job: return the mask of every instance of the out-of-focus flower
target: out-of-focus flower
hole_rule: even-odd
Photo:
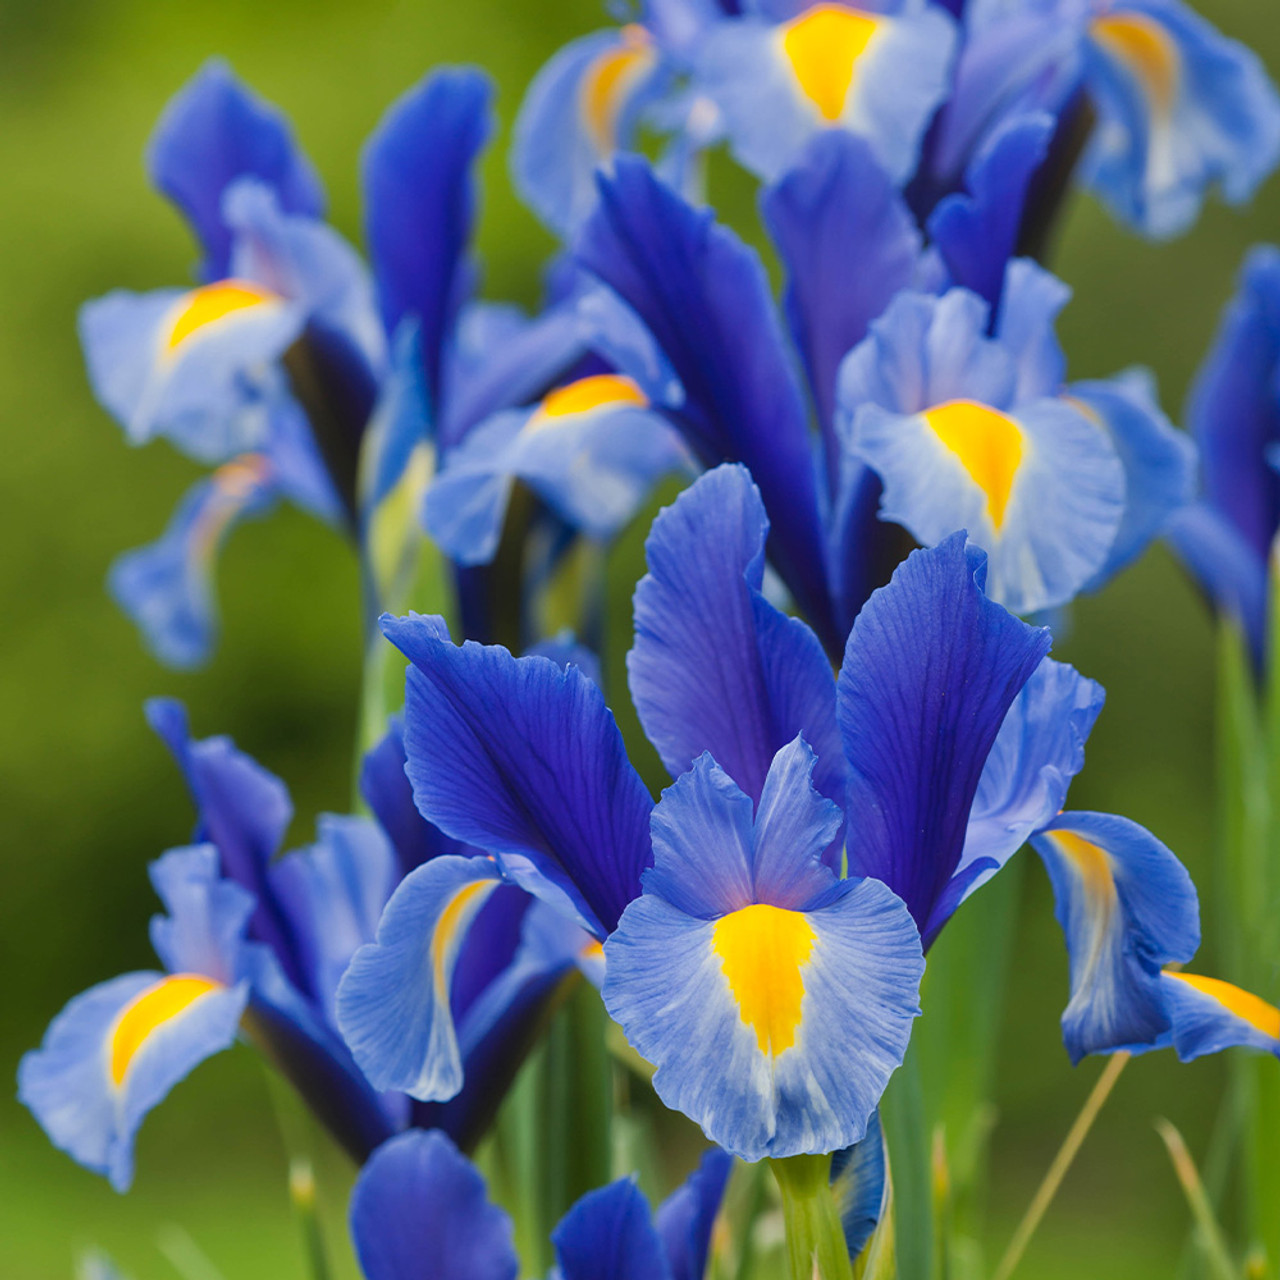
[[[350,1220],[357,1257],[367,1280],[415,1280],[423,1274],[423,1258],[430,1258],[431,1275],[439,1280],[515,1280],[521,1265],[514,1249],[512,1223],[504,1211],[489,1201],[483,1176],[442,1133],[412,1132],[395,1137],[377,1150],[360,1174],[352,1194]],[[710,1150],[688,1180],[653,1214],[633,1180],[623,1179],[584,1195],[567,1213],[553,1233],[557,1280],[700,1280],[706,1269],[712,1231],[732,1162],[723,1151]]]
[[[1253,250],[1244,264],[1237,294],[1225,311],[1213,347],[1198,374],[1187,406],[1188,425],[1200,448],[1202,493],[1198,501],[1179,516],[1169,531],[1175,549],[1217,609],[1243,630],[1258,668],[1262,670],[1268,635],[1269,566],[1273,543],[1280,526],[1280,478],[1275,470],[1280,442],[1280,251],[1266,245]]]
[[[169,914],[154,918],[150,936],[166,972],[130,974],[104,983],[72,1001],[50,1027],[43,1046],[23,1059],[19,1092],[58,1146],[123,1190],[131,1180],[133,1137],[146,1114],[198,1063],[245,1034],[290,1078],[321,1121],[359,1161],[404,1124],[441,1128],[468,1149],[483,1132],[516,1071],[549,999],[577,964],[584,941],[550,912],[513,887],[495,894],[449,967],[451,982],[441,994],[461,1029],[467,1086],[445,1106],[424,1106],[370,1087],[337,1031],[336,991],[355,951],[373,939],[382,911],[404,874],[437,858],[450,863],[458,846],[423,821],[411,804],[397,727],[369,756],[361,780],[368,802],[385,826],[363,818],[322,816],[314,846],[276,858],[292,811],[284,786],[225,738],[192,740],[179,705],[160,701],[149,708],[152,722],[178,758],[199,812],[195,846],[168,852],[152,866],[152,880]]]

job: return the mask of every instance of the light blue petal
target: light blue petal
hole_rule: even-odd
[[[1245,1046],[1280,1056],[1280,1010],[1230,984],[1178,972],[1164,972],[1159,981],[1172,1024],[1171,1039],[1180,1059],[1185,1062],[1232,1047]]]
[[[1160,408],[1152,377],[1144,370],[1133,370],[1109,380],[1073,384],[1066,392],[1071,399],[1084,405],[1106,428],[1125,472],[1126,508],[1107,562],[1086,589],[1095,589],[1135,560],[1168,525],[1173,516],[1191,502],[1195,492],[1197,451],[1189,436],[1173,427]]]
[[[694,919],[651,892],[630,905],[606,947],[605,1004],[638,1052],[657,1067],[653,1083],[663,1101],[696,1121],[713,1141],[746,1160],[832,1151],[860,1141],[887,1082],[906,1051],[923,965],[918,936],[900,900],[876,880],[843,881],[839,897],[804,915],[816,941],[803,968],[804,996],[794,1044],[775,1055],[761,1051],[756,1032],[743,1018],[714,947],[716,922]]]
[[[807,142],[826,127],[842,127],[867,138],[877,158],[895,183],[904,183],[915,167],[921,135],[945,92],[956,38],[954,21],[936,6],[909,0],[894,17],[884,19],[854,66],[850,88],[836,120],[825,118],[816,103],[805,95],[783,50],[777,28],[754,17],[727,21],[711,29],[700,46],[695,67],[695,85],[721,108],[733,152],[743,165],[770,182],[796,161]],[[821,6],[795,20],[802,23]]]
[[[265,368],[278,358],[302,331],[303,309],[283,297],[263,295],[261,300],[196,328],[174,346],[169,343],[176,324],[198,295],[169,289],[141,295],[119,289],[82,307],[79,318],[79,333],[95,395],[124,428],[130,443],[139,444],[161,436],[198,461],[218,464],[243,451],[261,447],[268,433],[264,407],[274,386]]]
[[[72,1000],[51,1024],[41,1047],[25,1055],[19,1066],[19,1098],[34,1113],[54,1144],[86,1167],[107,1177],[116,1191],[126,1191],[133,1177],[133,1139],[146,1114],[201,1061],[233,1044],[248,994],[246,985],[228,988],[212,984],[172,1016],[156,1022],[140,1037],[132,1054],[116,1048],[117,1021],[164,984],[187,981],[155,973],[131,973],[96,986]],[[124,1065],[123,1075],[116,1076],[116,1060]]]
[[[264,511],[278,495],[271,466],[262,454],[240,456],[194,486],[182,500],[162,538],[151,545],[125,553],[111,565],[107,589],[139,629],[148,646],[165,664],[182,669],[203,665],[213,650],[218,626],[212,574],[222,542],[238,519]]]
[[[199,973],[230,986],[243,976],[243,953],[245,933],[256,904],[252,895],[235,883],[221,878],[217,848],[210,843],[169,851],[149,867],[150,879],[168,914],[153,916],[148,933],[154,949],[169,973]]]
[[[1158,976],[1162,965],[1189,961],[1199,945],[1198,899],[1189,875],[1171,851],[1147,831],[1123,817],[1091,813],[1065,813],[1032,839],[1054,886],[1057,916],[1067,941],[1071,976],[1071,998],[1062,1018],[1064,1041],[1073,1062],[1090,1053],[1152,1044],[1171,1027]]]
[[[522,480],[568,523],[596,540],[611,540],[635,515],[658,479],[667,474],[693,471],[693,460],[675,429],[657,413],[621,403],[559,418],[542,418],[537,411],[510,411],[476,427],[461,446],[451,451],[427,494],[424,511],[426,527],[436,542],[452,558],[468,566],[490,561],[497,550],[513,480]]]
[[[566,236],[587,217],[596,204],[595,171],[617,150],[630,150],[638,115],[662,82],[658,51],[643,28],[632,26],[623,31],[601,30],[582,37],[565,46],[537,73],[517,115],[511,159],[512,178],[522,199],[556,235]],[[616,86],[603,93],[602,72],[616,75]],[[603,111],[593,117],[588,103],[598,102]]]
[[[273,889],[298,926],[298,943],[310,981],[308,990],[331,1024],[336,1027],[336,993],[341,979],[357,949],[373,941],[382,912],[399,878],[395,855],[388,840],[376,823],[365,818],[322,815],[318,821],[318,840],[307,849],[293,852],[273,863],[269,870]]]
[[[860,457],[879,474],[884,486],[880,518],[902,524],[922,545],[933,546],[962,528],[989,554],[988,594],[1015,613],[1032,613],[1066,603],[1096,576],[1108,559],[1124,512],[1125,480],[1122,465],[1106,432],[1083,413],[1057,398],[1026,402],[1005,418],[1016,425],[1021,448],[999,521],[989,497],[958,454],[934,431],[927,414],[900,416],[869,406],[860,411],[853,425],[853,446]]]
[[[369,381],[361,390],[366,396],[387,369],[387,338],[380,321],[371,278],[357,251],[332,228],[313,219],[284,213],[271,189],[254,180],[242,179],[231,187],[224,198],[225,218],[235,233],[232,262],[236,275],[257,282],[295,303],[305,313],[310,328],[321,330],[327,339],[340,342],[363,367],[358,373]]]
[[[769,527],[758,491],[743,466],[721,466],[703,476],[656,519],[646,544],[648,571],[635,592],[635,642],[627,660],[630,691],[644,730],[673,776],[681,775],[703,751],[709,751],[720,766],[756,801],[776,752],[799,733],[818,754],[817,790],[839,803],[844,797],[844,763],[835,722],[835,691],[831,668],[818,639],[801,620],[784,616],[762,596],[765,546]]]
[[[954,399],[970,399],[1004,410],[1015,401],[1019,374],[1011,352],[987,335],[989,310],[980,298],[967,290],[950,290],[941,297],[908,291],[900,292],[883,315],[871,325],[870,335],[843,359],[839,375],[838,396],[842,432],[847,444],[857,412],[868,404],[900,414],[913,414]]]
[[[1280,100],[1257,54],[1217,32],[1208,22],[1177,0],[1132,0],[1111,20],[1142,24],[1166,52],[1168,88],[1155,84],[1119,55],[1102,30],[1106,15],[1093,24],[1086,52],[1086,75],[1101,120],[1083,168],[1085,177],[1119,217],[1155,239],[1183,233],[1193,223],[1210,187],[1218,187],[1229,204],[1244,203],[1280,160]]]
[[[717,1144],[747,1160],[835,1150],[856,1142],[906,1046],[923,966],[919,937],[901,901],[878,880],[838,881],[820,858],[840,824],[840,813],[811,787],[812,754],[799,740],[778,752],[753,823],[751,800],[706,755],[665,794],[653,815],[655,867],[645,877],[645,894],[629,905],[606,945],[605,1005],[637,1051],[657,1067],[653,1085],[666,1104],[689,1115]],[[802,913],[809,945],[796,962],[800,990],[790,1042],[774,1051],[772,1034],[752,1025],[740,1001],[751,993],[736,992],[717,944],[724,918],[759,910],[758,903],[789,920]]]
[[[444,856],[425,864],[405,878],[393,894],[378,925],[376,941],[357,950],[337,992],[337,1022],[354,1058],[376,1089],[396,1089],[424,1101],[451,1099],[463,1085],[463,1069],[449,1001],[454,966],[472,920],[502,879],[495,865],[487,859]]]

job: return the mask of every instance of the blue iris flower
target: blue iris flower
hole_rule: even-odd
[[[257,1045],[286,1075],[341,1144],[359,1161],[406,1124],[441,1129],[468,1150],[485,1130],[555,992],[576,967],[585,938],[516,888],[495,895],[462,948],[446,997],[463,1032],[467,1086],[445,1106],[424,1105],[398,1094],[376,1092],[362,1075],[337,1030],[337,987],[355,952],[373,939],[386,904],[406,873],[460,848],[420,818],[409,795],[399,730],[396,725],[365,761],[361,788],[378,820],[324,815],[313,846],[277,857],[293,811],[283,784],[224,738],[192,740],[180,705],[160,701],[148,707],[152,723],[176,755],[200,815],[193,846],[165,853],[150,873],[168,914],[153,919],[150,937],[164,971],[128,974],[102,984],[71,1001],[50,1027],[42,1047],[23,1058],[18,1091],[58,1146],[123,1190],[131,1180],[134,1136],[146,1114],[198,1063],[243,1036]]]
[[[989,593],[1017,613],[1035,612],[1064,604],[1083,589],[1101,584],[1136,556],[1192,494],[1192,445],[1163,418],[1148,381],[1137,378],[1064,386],[1065,359],[1053,331],[1054,320],[1069,294],[1052,276],[1025,260],[1014,260],[1008,270],[993,328],[989,306],[967,289],[951,289],[941,296],[902,292],[842,364],[839,391],[847,451],[878,474],[884,486],[880,516],[902,525],[927,546],[963,526],[990,555]]]
[[[350,1218],[356,1253],[366,1280],[415,1280],[427,1273],[435,1280],[515,1280],[520,1271],[510,1218],[488,1199],[483,1176],[441,1132],[412,1132],[395,1137],[377,1150],[360,1174],[352,1194]],[[570,1209],[552,1234],[556,1257],[553,1280],[702,1280],[710,1253],[711,1235],[732,1163],[723,1151],[709,1150],[688,1180],[654,1214],[634,1182],[626,1178],[586,1194]]]
[[[1082,178],[1121,220],[1154,239],[1180,234],[1194,222],[1209,190],[1216,187],[1232,205],[1247,200],[1280,159],[1280,100],[1259,59],[1249,49],[1225,37],[1180,0],[976,0],[965,10],[966,37],[956,71],[954,91],[937,125],[928,162],[935,185],[946,185],[994,131],[1024,112],[1046,110],[1064,123],[1060,143],[1072,162],[1083,140]]]
[[[1016,236],[1005,205],[1024,194],[1046,131],[1041,121],[1002,136],[971,174],[970,189],[938,207],[929,251],[909,209],[862,140],[836,132],[818,138],[800,164],[763,193],[763,212],[787,271],[784,329],[758,257],[724,228],[684,202],[637,159],[620,158],[576,244],[576,258],[642,320],[680,382],[683,397],[665,410],[702,466],[737,460],[750,467],[771,518],[769,559],[830,652],[837,653],[863,602],[905,552],[906,533],[929,545],[964,527],[989,554],[991,594],[1019,612],[1044,609],[1099,585],[1135,557],[1190,495],[1192,460],[1188,444],[1163,418],[1149,383],[1137,375],[1068,387],[1053,322],[1069,294],[1059,282],[1029,262],[1009,258]],[[817,457],[810,429],[810,405],[819,425]]]
[[[1188,424],[1200,448],[1202,492],[1198,501],[1180,516],[1169,532],[1174,547],[1219,612],[1231,618],[1244,632],[1259,671],[1263,669],[1268,635],[1269,562],[1280,521],[1280,478],[1275,470],[1280,441],[1280,251],[1266,245],[1253,250],[1244,265],[1236,295],[1224,313],[1215,342],[1194,383],[1187,410]]]
[[[676,134],[663,161],[664,173],[683,187],[697,187],[692,157],[721,136],[720,114],[710,99],[681,85],[704,38],[737,7],[728,0],[651,0],[622,28],[600,30],[571,41],[542,68],[529,87],[515,124],[511,164],[514,185],[524,201],[557,235],[569,237],[596,205],[595,174],[618,153],[635,150],[641,125],[647,123],[661,133]]]
[[[410,876],[386,910],[376,944],[359,952],[341,987],[338,1018],[359,1063],[379,1085],[439,1099],[458,1087],[457,1038],[444,990],[466,924],[503,885],[519,884],[605,944],[604,1003],[656,1071],[658,1093],[699,1122],[714,1141],[745,1158],[841,1149],[858,1141],[907,1041],[926,947],[962,901],[1060,812],[1102,697],[1096,686],[1045,658],[1049,635],[1019,622],[982,593],[985,556],[959,535],[911,556],[858,617],[837,681],[813,631],[774,608],[761,592],[768,527],[760,494],[740,466],[710,471],[658,518],[648,544],[650,572],[636,591],[636,643],[628,662],[633,699],[647,734],[676,780],[655,808],[631,766],[599,690],[578,672],[472,643],[455,647],[439,619],[384,620],[385,631],[410,659],[404,732],[408,775],[417,809],[442,830],[489,855],[438,859]],[[1160,912],[1180,909],[1153,888]]]
[[[117,292],[84,307],[80,327],[93,389],[135,443],[162,436],[199,461],[219,467],[187,497],[161,541],[124,558],[112,573],[112,591],[164,660],[188,667],[208,658],[217,625],[211,576],[218,546],[237,519],[285,498],[349,531],[361,546],[374,613],[400,597],[419,538],[418,515],[437,443],[444,449],[489,415],[542,394],[583,356],[582,323],[570,306],[496,335],[488,321],[493,308],[471,300],[476,273],[469,249],[475,206],[472,169],[490,130],[489,85],[478,71],[433,72],[393,105],[367,144],[362,171],[370,268],[324,221],[321,188],[279,113],[243,88],[224,65],[214,61],[177,95],[161,119],[148,152],[152,180],[185,213],[204,250],[198,287],[140,295]]]

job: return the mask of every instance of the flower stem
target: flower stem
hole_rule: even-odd
[[[770,1162],[782,1196],[790,1280],[852,1280],[852,1270],[838,1209],[830,1188],[830,1155],[815,1156],[803,1155]]]

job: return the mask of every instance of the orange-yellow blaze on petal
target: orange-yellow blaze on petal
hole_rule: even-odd
[[[1140,83],[1154,110],[1166,116],[1171,110],[1177,95],[1180,67],[1179,55],[1174,41],[1164,26],[1146,14],[1134,12],[1119,12],[1096,18],[1091,25],[1091,34],[1104,51],[1123,65]]]
[[[1280,1040],[1280,1010],[1259,997],[1230,983],[1218,979],[1169,970],[1165,970],[1166,975],[1184,982],[1193,988],[1213,998],[1231,1013],[1247,1022],[1263,1034],[1273,1039]]]
[[[654,67],[656,56],[649,33],[639,24],[629,24],[622,29],[622,43],[598,55],[588,69],[581,84],[580,110],[588,134],[599,155],[610,155],[618,146],[618,122],[628,98]]]
[[[182,974],[165,978],[135,996],[117,1016],[109,1037],[110,1074],[113,1084],[118,1087],[122,1084],[130,1066],[140,1048],[157,1029],[184,1012],[203,996],[213,991],[222,989],[222,984],[199,975]]]
[[[184,341],[206,326],[227,316],[274,300],[277,295],[259,286],[242,280],[228,279],[198,288],[187,294],[178,304],[166,342],[167,351],[173,352]]]
[[[761,1052],[776,1056],[792,1046],[801,1017],[801,1007],[805,989],[802,968],[809,959],[817,936],[803,913],[755,903],[718,919],[713,929],[712,946],[718,956],[743,1022],[754,1029]]]
[[[1052,831],[1047,834],[1063,856],[1073,865],[1080,879],[1088,910],[1090,936],[1082,976],[1082,985],[1088,987],[1102,960],[1118,900],[1110,858],[1105,851],[1077,834],[1067,831]]]
[[[468,883],[458,890],[440,915],[431,944],[431,952],[436,995],[439,1000],[448,1000],[448,970],[450,956],[461,942],[460,935],[474,914],[497,885],[495,881],[479,880]]]
[[[782,28],[782,48],[802,93],[813,103],[823,120],[833,123],[840,119],[854,78],[857,63],[880,26],[878,19],[866,13],[836,4],[820,4],[811,8]]]
[[[553,418],[588,412],[601,407],[626,404],[643,408],[648,406],[648,399],[634,381],[624,375],[602,374],[584,378],[552,391],[542,401],[538,412],[543,416]]]
[[[1017,424],[1006,415],[977,402],[957,400],[927,410],[924,417],[943,445],[956,455],[971,478],[983,492],[987,500],[988,513],[997,531],[1002,527],[1013,485],[1023,458],[1023,434]]]
[[[270,472],[270,464],[266,456],[261,454],[244,454],[227,462],[213,474],[212,482],[216,490],[216,499],[208,504],[192,532],[191,541],[191,555],[197,560],[209,561],[217,547],[220,539],[232,522],[240,513],[256,488],[265,482]]]
[[[603,958],[603,944],[597,940],[593,939],[583,946],[579,954],[581,959],[586,960],[599,960]]]

